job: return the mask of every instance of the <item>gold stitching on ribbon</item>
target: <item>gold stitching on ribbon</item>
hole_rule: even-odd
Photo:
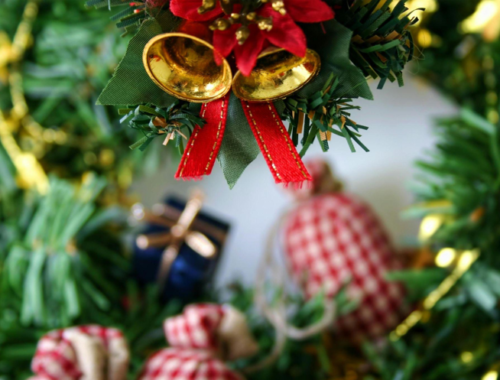
[[[248,102],[245,101],[245,104],[248,110],[248,112],[256,131],[260,141],[261,141],[262,145],[264,148],[266,154],[271,164],[271,167],[278,178],[278,179],[283,180],[278,172],[276,167],[271,156],[262,136],[260,131],[255,120],[254,119],[252,112],[249,106]]]
[[[296,164],[299,169],[306,180],[307,180],[307,175],[303,169],[302,165],[301,164],[297,158],[297,153],[295,149],[291,146],[290,141],[288,137],[288,134],[284,131],[283,126],[283,125],[280,120],[277,116],[274,109],[273,108],[269,102],[268,106],[279,129],[282,135],[284,136],[289,150],[292,154],[294,158]]]
[[[182,177],[184,171],[187,163],[187,159],[188,159],[192,149],[199,134],[200,128],[201,127],[197,127],[196,129],[195,127],[194,135],[190,141],[189,147],[187,147],[186,159],[184,161],[183,159],[182,168],[180,172],[179,177]],[[201,116],[204,118],[206,110],[206,104],[205,102],[202,106],[202,112]]]
[[[223,120],[224,122],[225,104],[226,99],[222,99],[222,106],[221,108],[220,119],[217,132],[216,138],[213,145],[212,150],[209,157],[209,160],[205,168],[205,170],[204,174],[206,175],[208,171],[212,161],[213,156],[215,152],[221,132],[222,126]]]

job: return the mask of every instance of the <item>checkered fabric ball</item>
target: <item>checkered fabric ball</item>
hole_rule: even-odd
[[[334,296],[344,284],[349,283],[347,290],[350,297],[358,300],[359,306],[355,311],[337,319],[334,327],[339,335],[353,341],[359,341],[380,336],[396,325],[399,319],[404,292],[401,284],[383,280],[385,272],[399,268],[394,259],[394,252],[383,226],[370,207],[355,197],[344,193],[329,193],[314,197],[303,202],[287,216],[284,228],[284,244],[286,257],[292,274],[309,297],[322,290],[329,296]]]
[[[232,371],[219,359],[218,359],[209,352],[195,349],[190,349],[168,348],[160,351],[149,358],[138,380],[236,380],[244,380],[238,374]]]
[[[241,376],[227,367],[223,360],[231,357],[238,358],[251,355],[259,348],[250,336],[245,319],[242,326],[240,318],[245,318],[231,307],[212,304],[194,304],[186,307],[181,315],[167,319],[164,323],[164,330],[170,347],[159,351],[148,359],[138,379],[141,380],[244,380]],[[243,350],[234,343],[235,338],[246,346]]]
[[[122,333],[116,329],[93,325],[68,328],[52,331],[43,336],[38,343],[36,351],[32,361],[32,370],[36,375],[29,380],[78,380],[83,378],[97,380],[125,380],[128,368],[129,354],[128,348]]]

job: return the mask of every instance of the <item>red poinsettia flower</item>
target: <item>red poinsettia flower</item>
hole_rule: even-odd
[[[270,44],[284,49],[295,55],[303,57],[306,52],[306,38],[302,30],[295,22],[312,23],[326,21],[334,18],[334,11],[325,3],[321,0],[284,0],[284,6],[286,13],[282,14],[272,8],[271,4],[265,4],[255,12],[259,16],[272,19],[272,30],[260,30],[256,24],[249,24],[250,35],[243,44],[239,46],[236,36],[236,32],[241,25],[236,23],[226,30],[215,30],[213,38],[214,48],[225,57],[234,51],[237,68],[247,77],[255,66],[258,56],[266,45]],[[202,4],[202,0],[171,0],[170,7],[173,14],[189,21],[210,21],[221,16],[223,12],[218,2],[213,10],[199,15],[198,9]],[[216,62],[221,60],[215,55]]]

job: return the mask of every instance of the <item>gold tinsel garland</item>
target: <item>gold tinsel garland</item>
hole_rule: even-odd
[[[44,194],[48,188],[48,178],[42,166],[33,153],[22,151],[13,135],[23,126],[37,128],[36,123],[29,115],[28,108],[22,87],[22,76],[20,72],[20,63],[26,50],[32,41],[32,26],[38,12],[38,0],[30,0],[25,6],[21,21],[11,44],[6,35],[2,35],[0,39],[0,79],[4,79],[9,85],[13,106],[9,113],[0,109],[0,141],[16,169],[18,185],[22,188],[34,188]]]

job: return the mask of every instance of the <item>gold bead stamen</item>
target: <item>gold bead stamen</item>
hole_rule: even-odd
[[[217,19],[209,26],[212,31],[218,30],[222,31],[226,30],[236,23],[241,24],[235,33],[239,45],[243,45],[249,37],[250,33],[249,24],[256,24],[261,31],[268,31],[272,30],[273,26],[272,18],[259,16],[255,11],[248,12],[244,8],[241,13],[237,13],[233,12],[233,6],[238,0],[221,0],[221,6],[225,14],[230,16],[229,18],[223,17]],[[204,13],[215,8],[215,0],[203,0],[203,5],[198,9],[198,13]],[[271,0],[271,4],[273,9],[283,15],[287,14],[286,13],[283,0]],[[263,0],[262,3],[267,3],[269,0]]]

